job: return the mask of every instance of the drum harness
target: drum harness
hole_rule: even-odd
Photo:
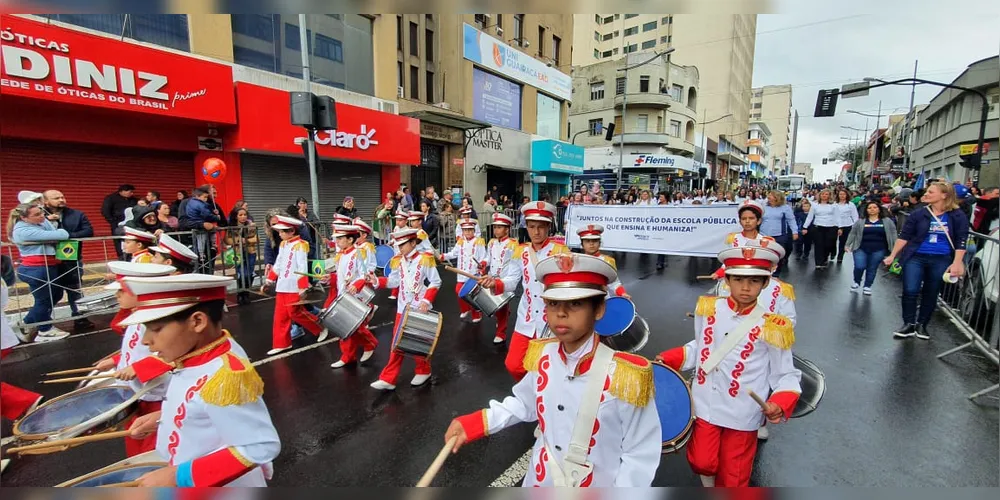
[[[710,355],[701,366],[706,375],[714,370],[719,365],[726,355],[742,343],[743,339],[750,331],[763,317],[767,310],[758,304],[753,311],[748,314],[746,318],[729,332],[727,332],[724,342],[716,349]]]

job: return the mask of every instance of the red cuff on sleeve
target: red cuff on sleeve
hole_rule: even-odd
[[[144,384],[154,379],[159,376],[172,370],[172,366],[153,356],[148,356],[131,365],[135,372],[137,379]]]
[[[469,414],[458,417],[455,420],[461,424],[467,436],[468,443],[481,439],[487,435],[487,426],[485,410],[480,410]]]
[[[428,288],[425,292],[424,296],[424,300],[426,300],[432,304],[433,304],[435,298],[438,291],[438,288]]]
[[[685,359],[685,350],[683,346],[677,347],[665,351],[660,354],[660,357],[666,365],[678,371],[680,371]]]
[[[378,282],[378,288],[386,288],[388,283],[388,277],[379,277],[377,278]]]
[[[716,279],[723,279],[725,276],[725,267],[723,266],[713,273],[712,276]]]
[[[272,282],[277,280],[278,276],[273,266],[272,266],[267,275],[267,280]]]
[[[790,391],[780,391],[772,394],[768,401],[777,405],[781,408],[785,418],[786,419],[790,418],[799,399],[800,394]]]
[[[196,459],[192,463],[192,479],[195,487],[211,487],[224,486],[257,466],[240,455],[234,448],[230,447]]]
[[[120,351],[112,355],[111,358],[115,364],[117,366],[120,361],[121,357],[121,355]]]
[[[310,286],[308,277],[304,276],[300,276],[297,281],[297,285],[299,290],[303,290],[309,288],[309,285]]]
[[[353,286],[355,290],[361,290],[364,286],[366,282],[366,280],[362,279],[358,279],[351,285]]]
[[[499,295],[504,293],[504,286],[505,286],[503,281],[499,279],[495,279],[495,285],[493,291],[494,295]]]
[[[121,308],[116,314],[112,320],[110,324],[111,329],[120,335],[124,335],[126,327],[121,325],[120,322],[130,315],[132,311],[129,309],[125,309]]]
[[[625,291],[624,286],[620,285],[616,288],[615,292],[616,296],[620,297],[625,295]]]

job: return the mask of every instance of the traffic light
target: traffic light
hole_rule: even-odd
[[[822,164],[825,165],[829,164],[828,163],[828,158],[823,158],[822,160]]]
[[[960,156],[960,165],[965,168],[971,170],[980,170],[982,165],[981,164],[981,155],[977,153],[968,155]]]
[[[616,126],[615,123],[609,123],[605,128],[606,131],[605,138],[607,141],[611,141],[613,137]]]

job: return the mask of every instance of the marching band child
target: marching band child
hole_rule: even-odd
[[[763,214],[763,209],[761,205],[749,201],[738,207],[738,216],[742,231],[731,233],[726,237],[726,245],[735,248],[744,246],[749,242],[765,246],[770,244],[779,245],[772,237],[760,234],[759,229],[762,222]],[[725,268],[723,266],[711,275],[716,279],[721,280],[725,278]]]
[[[127,325],[146,325],[143,344],[153,353],[175,366],[161,411],[137,418],[130,428],[133,437],[143,438],[154,432],[158,434],[156,450],[168,462],[168,466],[148,473],[138,479],[139,486],[164,487],[264,486],[272,471],[271,462],[280,452],[280,441],[262,397],[264,386],[243,348],[221,327],[227,287],[234,279],[230,277],[212,275],[191,274],[153,278],[123,278],[123,287],[136,294],[136,310],[122,322]]]
[[[173,367],[154,356],[142,341],[145,329],[143,324],[135,324],[124,328],[120,350],[111,356],[96,363],[95,369],[102,372],[116,369],[115,378],[126,381],[137,394],[149,383],[156,383],[155,387],[146,392],[138,402],[138,410],[132,420],[138,417],[160,411],[163,398],[167,391],[168,377],[162,380],[155,380],[160,376],[170,372]],[[168,276],[177,270],[170,265],[130,263],[112,261],[107,263],[109,270],[120,280],[126,277],[149,277]],[[121,311],[125,311],[124,319],[133,312],[136,304],[136,297],[131,290],[122,288],[120,281],[116,281],[104,287],[105,290],[114,290]],[[157,437],[154,433],[142,439],[126,437],[125,442],[126,455],[130,457],[156,449]]]
[[[159,238],[157,245],[149,248],[153,255],[152,263],[172,266],[181,274],[193,273],[197,262],[197,255],[186,246],[175,239],[166,234],[162,234]]]
[[[500,279],[487,278],[480,282],[484,288],[491,288],[494,294],[500,295],[505,291],[515,291],[519,278],[524,289],[517,310],[517,322],[508,349],[505,366],[517,382],[526,375],[523,360],[531,339],[537,338],[545,329],[544,305],[541,298],[543,286],[536,278],[535,271],[538,262],[551,256],[570,252],[565,245],[551,240],[549,236],[556,212],[556,207],[548,202],[526,202],[521,208],[530,242],[521,246],[512,261],[517,268],[517,276]]]
[[[409,228],[417,229],[418,231],[419,242],[417,246],[417,250],[423,253],[429,252],[433,255],[435,250],[429,241],[429,235],[422,228],[422,224],[425,217],[425,213],[418,211],[409,212],[407,220]]]
[[[153,256],[148,249],[155,244],[156,238],[152,233],[133,228],[133,227],[126,225],[124,229],[125,234],[123,242],[123,249],[126,254],[131,254],[131,263],[153,263]]]
[[[365,273],[373,275],[377,268],[376,249],[375,245],[369,239],[373,233],[373,229],[359,217],[353,220],[353,225],[359,227],[359,235],[355,245],[360,252],[365,266]]]
[[[490,240],[487,250],[490,266],[489,276],[494,280],[507,280],[516,285],[519,274],[517,266],[512,259],[519,249],[518,241],[510,237],[510,229],[513,223],[512,219],[500,212],[496,212],[493,217],[492,226],[494,238]],[[506,332],[510,310],[509,303],[501,307],[494,316],[497,322],[495,336],[493,340],[493,344],[502,344],[506,338]]]
[[[602,234],[606,230],[603,226],[596,224],[590,224],[576,231],[581,241],[582,248],[585,254],[600,258],[617,270],[615,259],[610,256],[601,254],[600,251]],[[624,287],[619,280],[610,284],[608,288],[608,296],[618,296],[630,299],[630,295],[626,293]]]
[[[273,355],[292,348],[292,342],[290,334],[291,322],[297,323],[317,337],[317,342],[323,342],[327,337],[329,332],[317,322],[316,316],[308,312],[303,305],[295,303],[302,301],[302,295],[310,286],[307,274],[309,246],[297,233],[303,223],[300,219],[277,215],[278,222],[271,225],[272,229],[277,230],[282,241],[275,263],[271,268],[261,289],[262,294],[271,286],[276,290],[275,310],[273,321],[273,348],[266,354]]]
[[[394,256],[389,265],[391,270],[388,277],[372,278],[371,283],[376,288],[399,288],[399,294],[394,328],[395,336],[401,335],[401,323],[404,312],[410,307],[423,312],[429,311],[441,285],[441,279],[436,268],[436,260],[432,253],[420,252],[417,247],[420,240],[417,229],[409,228],[393,232],[391,236],[400,251],[400,255]],[[394,390],[404,355],[393,350],[386,366],[381,373],[379,379],[370,385],[374,388],[382,390]],[[431,372],[430,359],[415,356],[415,375],[411,382],[411,386],[421,386],[429,380]]]
[[[488,408],[454,419],[445,435],[445,443],[456,437],[453,453],[466,443],[498,432],[520,422],[538,422],[537,439],[531,451],[531,463],[522,486],[617,487],[649,487],[660,462],[662,443],[661,428],[656,406],[652,399],[654,393],[652,364],[640,356],[615,351],[600,342],[594,330],[595,322],[603,316],[608,284],[617,280],[617,274],[609,264],[599,258],[577,254],[565,254],[541,260],[534,273],[546,288],[542,293],[549,327],[555,333],[555,338],[531,340],[523,362],[527,375],[513,387],[513,394],[501,402],[491,401]]]
[[[794,367],[791,348],[795,340],[792,321],[783,315],[767,312],[766,307],[758,303],[758,297],[779,259],[777,253],[757,246],[742,245],[724,250],[717,257],[725,265],[726,281],[731,291],[729,297],[702,296],[696,308],[695,339],[685,345],[661,353],[657,358],[678,371],[696,369],[692,390],[696,418],[687,448],[688,461],[705,486],[748,487],[757,444],[757,433],[766,418],[770,423],[779,423],[789,418],[799,398],[801,372]],[[756,403],[751,392],[767,399],[763,409]]]
[[[480,226],[477,219],[472,219],[473,209],[471,206],[460,208],[459,213],[460,217],[458,221],[459,225],[466,222],[472,222],[476,225],[474,225],[475,234],[479,235],[482,234]],[[461,236],[458,236],[457,239],[461,239]]]
[[[408,212],[400,210],[394,214],[395,227],[394,227],[393,231],[397,231],[408,227]],[[389,298],[393,300],[397,300],[397,289],[392,287]],[[392,245],[395,255],[399,255],[399,249],[397,245]]]
[[[456,269],[475,275],[481,275],[485,273],[487,265],[485,243],[475,230],[477,225],[471,221],[461,222],[461,230],[462,236],[448,253],[439,256],[448,260],[457,259]],[[463,300],[459,299],[460,318],[467,318],[471,311],[473,323],[479,323],[482,319],[482,313],[474,308]],[[457,296],[469,278],[460,274],[456,278],[455,292]]]
[[[363,249],[356,246],[356,242],[360,230],[357,226],[347,225],[335,225],[333,236],[339,252],[335,257],[334,268],[330,278],[333,282],[330,287],[330,293],[323,308],[329,307],[340,294],[347,293],[357,294],[366,284],[368,280],[367,268],[361,253]],[[340,342],[341,358],[330,366],[335,369],[340,368],[357,360],[356,348],[360,346],[364,348],[360,361],[362,363],[368,361],[375,352],[378,342],[367,327],[367,322],[363,322],[355,333]]]
[[[31,412],[38,406],[43,398],[43,395],[0,381],[0,410],[2,410],[2,416],[14,421]],[[5,281],[0,278],[0,359],[7,356],[20,341],[8,322],[7,315],[8,289]],[[0,471],[6,468],[10,460],[5,458],[0,463]]]

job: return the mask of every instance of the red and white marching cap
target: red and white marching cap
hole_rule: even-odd
[[[501,225],[510,226],[513,224],[513,220],[505,214],[499,212],[495,212],[493,218],[492,225]]]
[[[151,245],[155,243],[156,238],[154,234],[128,226],[124,226],[125,235],[123,239],[143,242],[149,245]]]
[[[743,211],[748,209],[752,211],[756,214],[758,218],[763,218],[763,208],[759,205],[748,200],[743,204],[738,207],[738,214],[742,213]]]
[[[177,240],[166,234],[162,234],[159,239],[156,246],[148,248],[154,252],[168,255],[171,259],[175,259],[190,264],[197,261],[197,255],[189,248]]]
[[[272,225],[272,229],[283,230],[292,229],[300,227],[304,224],[300,219],[282,215],[277,215],[278,222]]]
[[[546,259],[538,263],[536,267],[536,275],[545,287],[541,297],[548,300],[565,301],[607,295],[607,285],[617,280],[617,273],[612,266],[600,258],[583,254],[572,253],[557,255]]]
[[[466,206],[459,209],[459,213],[462,215],[472,214],[473,212],[473,208],[469,206]]]
[[[542,221],[552,223],[555,217],[557,210],[555,206],[550,203],[542,201],[533,201],[523,205],[520,210],[524,216],[525,220]]]
[[[596,224],[589,224],[581,228],[577,232],[578,236],[582,239],[601,239],[601,236],[605,229],[603,226]]]
[[[334,214],[333,225],[350,225],[354,221],[349,217],[338,213]]]
[[[409,216],[407,212],[405,211],[400,211],[402,210],[398,211],[394,214],[394,219],[407,219]]]
[[[360,227],[353,225],[339,225],[335,224],[333,227],[334,232],[333,235],[336,239],[338,237],[349,236],[358,236],[360,232]]]
[[[373,230],[369,224],[368,224],[359,217],[353,220],[353,225],[357,226],[361,231],[367,234],[372,234]]]
[[[766,250],[776,253],[779,260],[785,257],[786,253],[785,248],[771,237],[761,236],[759,239],[746,242],[746,246],[757,246]]]
[[[104,290],[121,290],[120,280],[126,277],[154,277],[171,275],[177,270],[172,266],[150,263],[135,263],[120,261],[112,261],[107,263],[108,268],[111,273],[116,275],[116,281],[105,286]]]
[[[464,221],[459,224],[462,230],[467,229],[475,230],[476,226],[477,226],[477,222],[473,220],[466,220],[468,221]]]
[[[409,211],[408,214],[407,220],[420,220],[424,219],[425,215],[423,212],[419,211]]]
[[[400,245],[408,241],[419,238],[419,234],[420,230],[413,228],[404,228],[398,230],[391,233],[391,237],[392,237],[396,245]]]
[[[126,326],[146,323],[167,317],[205,302],[225,299],[227,286],[235,281],[233,277],[199,274],[183,274],[159,277],[126,277],[121,280],[124,287],[137,297],[136,306],[132,314],[119,323]]]
[[[753,276],[770,276],[772,272],[772,267],[778,263],[779,259],[778,253],[773,250],[754,245],[745,245],[738,247],[726,249],[718,253],[718,259],[725,267],[725,274],[730,275]]]

